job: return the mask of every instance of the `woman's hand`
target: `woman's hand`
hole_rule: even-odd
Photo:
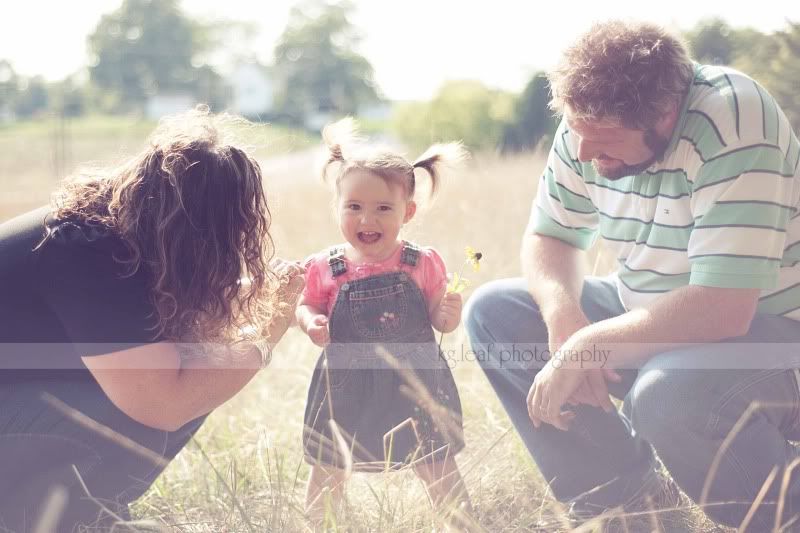
[[[305,284],[304,274],[306,269],[298,262],[275,258],[270,265],[272,270],[279,279],[279,286],[278,293],[281,303],[290,304],[292,315]]]
[[[270,263],[270,268],[280,281],[277,291],[278,307],[264,335],[274,346],[294,321],[297,304],[305,284],[305,269],[300,263],[281,259],[275,259]]]

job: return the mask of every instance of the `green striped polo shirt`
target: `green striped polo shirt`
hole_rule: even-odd
[[[697,65],[695,76],[664,157],[641,174],[610,180],[598,175],[591,164],[577,161],[577,141],[563,120],[557,132],[533,205],[528,231],[554,237],[585,250],[600,236],[615,255],[619,266],[615,276],[622,303],[629,309],[646,304],[659,295],[688,284],[728,288],[761,288],[758,312],[800,319],[800,192],[798,167],[800,145],[784,114],[769,93],[754,80],[731,68]]]

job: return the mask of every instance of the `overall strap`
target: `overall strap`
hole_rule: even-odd
[[[403,247],[400,260],[401,264],[405,264],[413,267],[417,266],[420,254],[420,248],[416,244],[405,241]]]
[[[343,247],[335,247],[330,250],[330,254],[328,260],[328,264],[331,270],[332,275],[334,278],[344,274],[347,272],[347,268],[345,260],[345,251]]]

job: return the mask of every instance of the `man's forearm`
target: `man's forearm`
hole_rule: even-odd
[[[532,233],[524,237],[521,253],[522,268],[527,281],[528,289],[538,306],[546,324],[558,313],[581,313],[580,299],[583,283],[583,274],[581,263],[583,252],[576,248],[557,239]]]
[[[634,309],[621,315],[592,324],[581,330],[570,341],[569,346],[584,349],[588,346],[606,350],[609,365],[620,367],[639,364],[656,354],[680,346],[718,341],[746,334],[758,303],[759,289],[722,289],[690,285],[671,291],[656,299],[646,307]]]

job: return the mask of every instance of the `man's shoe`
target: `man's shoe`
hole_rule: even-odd
[[[614,508],[606,508],[581,501],[577,501],[570,504],[567,515],[570,525],[574,528],[593,520],[604,521],[606,531],[635,531],[634,522],[651,525],[656,520],[665,531],[686,531],[688,517],[684,512],[689,508],[683,501],[678,487],[670,477],[654,471],[653,474],[637,493],[621,506]]]

